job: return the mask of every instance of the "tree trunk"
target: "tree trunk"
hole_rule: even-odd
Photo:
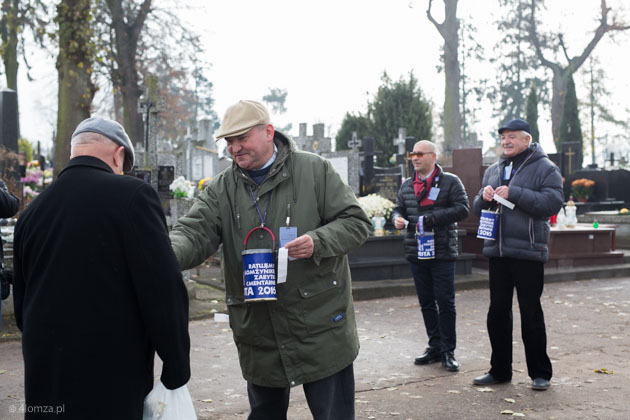
[[[432,0],[430,0],[427,12],[427,16],[437,29],[444,40],[443,55],[445,78],[444,123],[444,143],[445,151],[449,151],[459,147],[462,143],[461,134],[460,89],[460,69],[458,56],[459,38],[459,23],[457,19],[457,6],[458,0],[444,0],[445,10],[445,18],[443,23],[437,23],[431,14],[431,6]]]
[[[559,150],[559,138],[560,126],[564,108],[564,99],[566,92],[567,81],[570,74],[569,69],[558,66],[553,68],[552,91],[551,116],[553,141],[556,146],[557,150]]]
[[[57,17],[59,28],[59,54],[57,60],[58,82],[58,107],[57,136],[53,161],[55,178],[66,165],[69,159],[71,136],[78,123],[90,116],[90,108],[96,89],[91,79],[93,54],[91,48],[92,30],[90,26],[90,0],[62,0],[57,7]]]
[[[123,116],[123,125],[133,143],[143,142],[144,136],[144,127],[141,114],[138,113],[138,103],[141,93],[137,68],[136,56],[139,37],[144,25],[147,16],[151,11],[151,0],[144,0],[138,9],[136,16],[132,16],[130,11],[127,15],[122,5],[122,0],[107,0],[107,5],[110,10],[112,26],[115,34],[115,44],[117,65],[116,74],[122,96]]]

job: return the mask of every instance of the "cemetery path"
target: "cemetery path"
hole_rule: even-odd
[[[358,328],[362,347],[355,365],[357,419],[504,419],[513,415],[501,414],[505,409],[532,419],[627,419],[630,415],[630,403],[627,397],[630,390],[630,277],[546,284],[542,301],[546,317],[549,353],[554,369],[551,388],[545,392],[531,391],[525,365],[518,310],[514,307],[514,374],[512,383],[483,388],[471,386],[472,378],[486,372],[489,366],[490,349],[485,323],[488,300],[488,289],[465,290],[457,292],[458,344],[456,355],[462,366],[460,373],[448,373],[438,364],[416,367],[412,362],[426,346],[426,337],[416,297],[410,296],[356,302]],[[227,323],[205,319],[190,322],[192,376],[189,386],[200,419],[244,419],[248,408],[245,384],[241,377],[231,333]],[[0,343],[0,419],[14,420],[23,417],[9,411],[23,403],[23,368],[19,341]],[[293,388],[289,419],[311,419],[301,388]],[[160,371],[158,358],[156,379]]]

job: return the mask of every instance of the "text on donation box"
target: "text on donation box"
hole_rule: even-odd
[[[479,225],[477,235],[478,238],[490,240],[494,240],[496,237],[499,219],[499,214],[493,211],[486,210],[482,210],[481,216],[479,220]]]
[[[424,232],[423,236],[419,234],[416,236],[417,240],[418,259],[435,259],[435,249],[434,236],[433,232]]]
[[[243,252],[244,299],[249,302],[267,300],[276,300],[276,277],[273,252],[269,249],[252,249]]]

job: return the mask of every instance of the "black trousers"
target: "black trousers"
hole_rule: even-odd
[[[306,399],[314,420],[353,420],[355,416],[354,406],[355,388],[353,363],[339,372],[321,380],[303,384]],[[249,420],[286,420],[289,403],[290,388],[273,388],[256,385],[248,382],[247,388],[250,406]]]
[[[487,324],[492,350],[490,374],[497,379],[504,380],[512,379],[512,338],[513,322],[512,305],[514,288],[516,288],[517,296],[521,318],[521,329],[525,352],[529,378],[543,378],[549,380],[552,375],[552,366],[546,351],[546,331],[543,312],[540,301],[544,283],[544,267],[542,262],[523,260],[512,258],[489,258],[490,306],[487,318]]]
[[[454,280],[456,265],[456,261],[444,260],[424,260],[410,265],[427,335],[429,339],[428,346],[442,352],[454,352],[456,345],[456,316]]]

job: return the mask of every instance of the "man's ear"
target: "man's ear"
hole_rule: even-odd
[[[266,132],[267,140],[269,141],[273,141],[275,130],[272,124],[267,124],[265,128]]]
[[[124,164],[125,152],[123,146],[119,146],[116,150],[113,157],[115,166],[121,168],[121,171]]]

